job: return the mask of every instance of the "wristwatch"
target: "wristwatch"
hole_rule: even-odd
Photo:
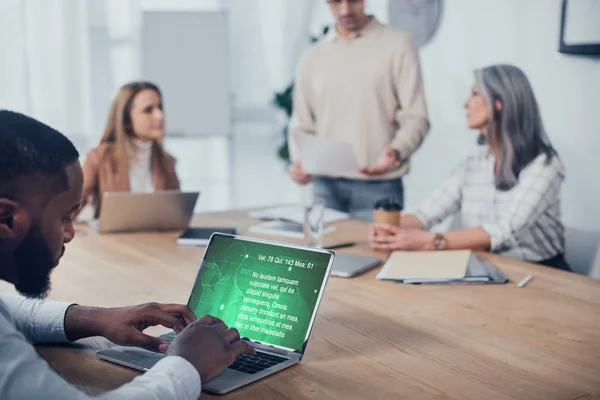
[[[445,237],[441,234],[440,233],[436,233],[434,238],[433,243],[435,250],[445,250],[447,247],[447,241]]]

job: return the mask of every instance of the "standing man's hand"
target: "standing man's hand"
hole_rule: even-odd
[[[306,172],[299,161],[297,161],[290,165],[289,169],[289,173],[293,180],[297,183],[301,185],[306,185],[314,179],[314,176],[307,173]]]
[[[241,340],[239,332],[234,328],[229,328],[219,319],[209,316],[205,316],[186,327],[175,339],[168,348],[167,355],[180,356],[190,362],[197,370],[201,377],[201,381],[205,382],[217,375],[234,362],[241,354],[256,354],[255,350],[245,341]]]
[[[391,147],[386,147],[383,151],[374,165],[360,168],[359,172],[368,175],[381,175],[389,172],[392,168],[400,166],[400,153],[395,149]]]

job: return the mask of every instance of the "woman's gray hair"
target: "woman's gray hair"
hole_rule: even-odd
[[[493,147],[498,147],[495,151],[499,151],[501,159],[500,164],[495,173],[495,185],[500,190],[508,190],[517,184],[520,172],[534,159],[541,154],[545,154],[547,163],[557,154],[547,136],[541,119],[537,102],[530,84],[525,74],[517,67],[510,65],[494,65],[475,71],[475,86],[486,101],[491,115],[488,122],[488,138],[480,136],[479,142],[483,144],[487,142]],[[501,102],[501,109],[495,106],[496,102]]]

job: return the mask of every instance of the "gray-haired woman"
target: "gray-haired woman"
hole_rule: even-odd
[[[413,211],[402,215],[400,227],[385,224],[372,226],[369,235],[371,246],[377,250],[435,250],[460,249],[489,250],[500,254],[562,269],[570,270],[564,258],[564,230],[560,216],[560,189],[565,176],[563,165],[547,137],[541,120],[537,103],[528,79],[519,68],[509,65],[495,65],[475,71],[475,83],[466,104],[468,128],[480,130],[479,143],[485,145],[477,153],[471,156],[428,198]],[[460,210],[464,229],[439,234],[426,232],[433,226]],[[375,228],[387,230],[390,235],[377,235]]]

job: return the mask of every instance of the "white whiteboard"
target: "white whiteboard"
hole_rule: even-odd
[[[208,135],[231,135],[231,97],[229,63],[229,36],[226,12],[154,11],[145,11],[143,15],[142,46],[142,77],[157,84],[162,90],[165,111],[167,135],[203,136]]]

